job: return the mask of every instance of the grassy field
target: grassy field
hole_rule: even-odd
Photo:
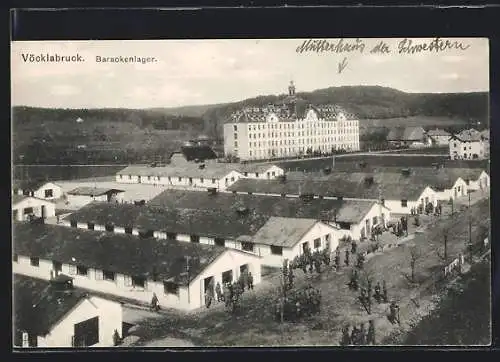
[[[402,340],[402,344],[451,345],[488,345],[491,341],[490,325],[491,321],[490,306],[490,298],[491,278],[490,259],[474,265],[470,273],[466,275],[448,290],[447,294],[439,307],[426,317],[410,332]]]
[[[418,235],[410,242],[372,257],[366,261],[363,275],[372,278],[374,282],[385,280],[387,284],[390,298],[399,302],[401,310],[401,326],[391,324],[388,320],[388,304],[374,304],[370,316],[357,301],[358,294],[349,290],[347,284],[351,267],[344,267],[341,271],[325,270],[321,274],[305,275],[300,271],[296,272],[296,285],[301,286],[310,283],[322,291],[321,311],[319,315],[294,323],[286,323],[282,326],[273,319],[272,307],[277,293],[278,275],[272,273],[252,292],[244,292],[241,310],[235,315],[231,315],[220,305],[208,309],[202,309],[190,314],[174,311],[164,311],[161,317],[148,319],[140,323],[134,334],[140,337],[138,345],[143,345],[152,340],[171,337],[188,340],[198,346],[230,346],[339,345],[342,326],[346,323],[359,325],[373,319],[376,326],[376,338],[378,343],[399,329],[409,329],[415,324],[415,319],[424,316],[443,287],[441,275],[444,262],[438,255],[442,248],[442,229],[449,229],[448,256],[453,258],[463,251],[468,231],[467,212],[460,212],[453,219],[446,217],[428,219],[429,226],[425,233]],[[480,224],[489,226],[490,220],[489,200],[483,200],[471,207],[473,239],[477,239],[477,229]],[[417,262],[415,283],[410,282],[407,277],[410,272],[410,248],[413,244],[417,246],[420,256]],[[412,302],[412,297],[418,299],[419,307]],[[477,295],[477,298],[488,298],[489,293],[483,296]]]
[[[400,150],[396,150],[390,153],[399,154],[432,154],[448,156],[449,154],[449,150],[448,146],[443,146],[445,147],[430,147],[420,148],[410,149]]]
[[[13,179],[25,179],[48,180],[54,181],[61,180],[74,180],[99,178],[95,181],[103,181],[102,177],[109,177],[114,176],[117,172],[125,167],[124,165],[109,166],[111,165],[101,166],[96,165],[88,166],[58,166],[36,165],[13,165]]]
[[[347,170],[352,168],[352,170],[358,169],[359,163],[364,161],[368,166],[390,167],[432,167],[434,163],[443,163],[448,167],[469,167],[474,168],[476,167],[487,168],[488,160],[450,160],[446,155],[438,156],[421,155],[401,156],[378,154],[368,155],[364,154],[362,155],[347,155],[335,158],[335,163],[339,168]],[[277,162],[278,165],[290,171],[307,171],[305,172],[319,171],[332,166],[332,157],[309,160],[306,159],[286,162]]]
[[[385,127],[391,128],[392,127],[412,127],[421,126],[425,128],[430,128],[439,127],[441,128],[449,126],[464,125],[464,128],[467,124],[467,120],[463,119],[447,117],[425,116],[413,116],[409,117],[403,117],[380,119],[360,119],[360,127],[368,129],[372,128]]]

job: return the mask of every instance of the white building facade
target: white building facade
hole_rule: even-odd
[[[384,201],[385,206],[391,210],[391,214],[411,214],[411,210],[414,208],[417,209],[420,205],[424,208],[427,203],[431,203],[435,206],[437,206],[438,197],[435,190],[430,187],[426,187],[420,195],[419,197],[411,200],[406,199],[398,200],[392,200],[394,199]]]
[[[472,191],[476,191],[480,190],[484,191],[488,191],[490,187],[490,178],[488,174],[484,171],[482,171],[478,178],[475,180],[469,180],[468,186],[468,190]]]
[[[459,197],[466,196],[468,191],[468,186],[466,181],[459,177],[455,182],[451,188],[447,188],[440,191],[436,191],[436,196],[437,200],[444,201],[449,201],[450,199],[454,200]]]
[[[329,153],[335,150],[355,151],[359,150],[359,121],[336,109],[332,106],[316,107],[309,107],[302,116],[298,116],[292,111],[285,115],[275,106],[260,108],[246,108],[232,115],[233,121],[224,124],[224,151],[226,156],[231,155],[237,157],[241,160],[253,160],[292,157],[309,154],[314,152]],[[292,84],[289,88],[289,97],[295,97],[295,88]],[[289,105],[295,106],[293,98]],[[241,121],[244,116],[245,122]]]
[[[213,164],[206,164],[206,168],[192,167],[190,166],[188,170],[179,169],[175,167],[153,167],[145,166],[141,167],[135,166],[128,167],[116,174],[116,182],[121,183],[154,185],[167,188],[174,188],[190,190],[205,190],[210,188],[214,188],[220,191],[231,185],[240,178],[244,178],[243,174],[235,170],[229,170],[225,165],[221,167]],[[222,170],[223,167],[228,170]]]
[[[12,219],[16,221],[25,221],[29,219],[30,215],[34,215],[35,217],[42,218],[40,217],[46,218],[55,217],[55,204],[49,201],[32,197],[27,197],[23,196],[13,195],[12,206]]]
[[[19,195],[31,196],[36,198],[48,200],[54,200],[59,199],[62,195],[62,190],[60,186],[51,182],[43,184],[33,190],[29,189],[16,188],[15,191],[16,194]]]
[[[98,331],[98,342],[88,347],[110,347],[114,345],[113,337],[115,329],[121,337],[123,317],[121,303],[93,296],[84,299],[65,316],[55,324],[48,334],[44,336],[38,336],[38,340],[37,347],[73,347],[75,325],[97,317]]]
[[[311,227],[307,229],[304,233],[293,240],[287,239],[287,244],[276,245],[277,238],[269,238],[266,234],[266,228],[274,228],[274,220],[279,219],[283,220],[287,218],[271,218],[268,225],[266,225],[252,238],[252,242],[255,243],[255,252],[262,257],[262,264],[267,266],[278,267],[283,265],[284,260],[290,261],[304,253],[306,248],[312,251],[321,251],[325,249],[335,250],[339,243],[339,231],[336,227],[320,221],[313,221]],[[293,227],[294,219],[288,219],[284,222],[289,222],[291,227]],[[295,223],[302,223],[302,220],[299,220]]]
[[[71,276],[75,287],[82,288],[97,292],[105,293],[137,301],[137,302],[147,304],[151,302],[153,294],[157,295],[161,307],[191,310],[202,307],[204,303],[204,294],[205,280],[213,278],[215,287],[217,281],[221,283],[224,276],[230,275],[234,282],[245,269],[252,273],[254,285],[261,282],[261,258],[254,254],[236,250],[227,249],[187,285],[180,285],[174,282],[157,281],[147,278],[140,278],[131,275],[106,271],[106,270],[65,263],[61,264],[46,259],[24,255],[15,255],[12,265],[14,273],[42,279],[49,280],[60,273]]]
[[[484,159],[489,157],[489,138],[487,138],[480,132],[471,128],[470,130],[465,130],[456,135],[454,135],[450,138],[449,145],[449,153],[451,159]]]

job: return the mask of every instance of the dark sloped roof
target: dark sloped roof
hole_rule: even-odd
[[[334,104],[316,105],[308,104],[308,102],[295,96],[287,96],[281,104],[275,104],[262,107],[245,107],[234,112],[230,115],[227,122],[232,123],[243,123],[266,122],[267,114],[274,113],[280,122],[292,122],[298,119],[303,119],[311,108],[317,113],[318,118],[322,118],[327,121],[337,121],[336,117],[341,113],[345,115],[347,120],[353,120],[357,118],[354,115],[348,112],[340,106]],[[290,116],[286,105],[290,103],[296,103],[295,112],[297,113]]]
[[[299,198],[286,198],[262,195],[234,194],[227,192],[222,192],[212,195],[205,192],[174,190],[167,190],[150,201],[148,205],[160,208],[202,210],[206,210],[210,212],[216,212],[216,210],[235,210],[239,207],[244,207],[258,215],[264,215],[294,219],[322,219],[333,220],[336,213],[337,221],[342,222],[357,223],[363,218],[373,205],[375,201],[353,200],[317,199],[309,201],[304,201]]]
[[[218,237],[228,239],[236,239],[243,235],[252,235],[265,224],[269,217],[268,215],[260,215],[251,210],[247,213],[241,213],[235,209],[213,210],[191,209],[173,209],[153,208],[149,207],[143,209],[137,221],[138,227],[148,230],[157,230],[161,231],[212,237]]]
[[[397,127],[391,129],[387,137],[387,141],[419,141],[423,139],[425,134],[425,130],[421,127]]]
[[[13,324],[15,329],[20,332],[23,331],[41,336],[46,335],[55,324],[77,305],[80,301],[86,297],[86,292],[78,289],[72,289],[65,292],[60,291],[55,288],[47,281],[26,276],[15,274],[13,280],[13,290],[14,318]]]
[[[12,197],[12,204],[16,204],[28,198],[28,196],[21,195],[15,194],[13,194]]]
[[[93,202],[84,206],[70,215],[68,219],[80,222],[88,222],[101,225],[108,223],[125,227],[137,225],[135,223],[141,212],[141,208],[146,207],[132,204],[122,204],[98,202]]]
[[[140,229],[158,231],[234,239],[242,235],[253,235],[267,220],[270,216],[257,214],[253,212],[246,214],[239,214],[235,208],[226,209],[200,209],[194,208],[190,209],[178,208],[155,207],[149,204],[139,206],[128,204],[96,203],[87,205],[70,215],[68,219],[83,223],[90,222],[102,225],[109,223],[122,227],[136,227]]]
[[[25,179],[23,180],[13,180],[12,187],[14,189],[18,189],[31,191],[35,191],[46,184],[50,182],[46,180],[35,180],[31,179],[27,180]]]
[[[124,192],[124,190],[112,189],[107,188],[85,187],[79,187],[67,192],[67,194],[72,195],[93,196],[99,196],[110,193],[123,192]]]
[[[382,197],[387,200],[393,199],[400,200],[402,199],[413,200],[419,197],[427,185],[423,183],[410,182],[409,179],[402,183],[396,182],[380,184],[374,179],[373,183],[367,183],[365,179],[371,176],[360,173],[347,173],[343,174],[334,174],[319,180],[315,179],[297,180],[287,180],[283,183],[278,180],[270,180],[240,179],[226,189],[229,191],[278,194],[299,195],[299,189],[301,194],[312,194],[327,197],[337,197],[372,200],[378,200],[380,196],[380,190],[382,189]]]
[[[227,249],[222,247],[169,240],[161,240],[150,238],[140,238],[132,235],[103,232],[49,225],[24,223],[14,225],[14,250],[16,254],[46,259],[71,264],[81,264],[87,267],[135,276],[147,276],[151,277],[155,274],[159,281],[173,278],[181,280],[186,267],[186,256],[192,257],[192,264],[190,268],[190,280],[192,280]]]
[[[12,194],[12,205],[15,205],[26,199],[33,199],[43,204],[52,204],[52,202],[47,200],[42,199],[30,196],[19,195],[17,194]]]
[[[484,139],[484,137],[482,133],[474,129],[467,129],[469,130],[464,130],[459,133],[454,135],[453,137],[465,142],[467,142],[480,141]]]
[[[427,131],[427,135],[431,137],[440,136],[451,136],[449,135],[451,134],[446,131],[445,130],[436,128],[437,129],[434,129]]]

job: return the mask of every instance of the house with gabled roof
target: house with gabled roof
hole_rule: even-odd
[[[13,296],[14,316],[13,320],[14,334],[14,347],[37,348],[110,347],[114,345],[113,337],[116,332],[120,338],[122,334],[122,303],[100,297],[73,286],[73,278],[62,274],[49,280],[40,279],[20,274],[14,274],[13,281]]]
[[[450,159],[484,159],[489,157],[489,134],[482,133],[474,129],[467,129],[469,130],[464,130],[457,134],[452,135],[450,139],[449,145]]]
[[[405,147],[409,147],[422,146],[429,145],[429,141],[427,137],[424,129],[420,126],[416,126],[412,127],[395,127],[390,130],[386,138],[390,145]]]
[[[40,199],[50,200],[54,200],[59,199],[62,195],[62,191],[61,186],[55,183],[41,180],[14,180],[12,186],[13,193],[19,195],[34,197]]]
[[[427,131],[426,134],[432,145],[439,146],[444,146],[448,145],[449,140],[451,136],[451,134],[444,130],[442,129],[436,128]]]
[[[309,251],[335,250],[339,245],[338,232],[337,228],[330,224],[314,219],[293,219],[281,217],[271,217],[257,232],[250,240],[254,244],[258,246],[258,254],[263,257],[263,264],[278,267],[282,266],[284,260],[290,261],[299,256]]]
[[[186,162],[182,164],[175,164],[162,166],[150,165],[131,165],[119,171],[116,175],[116,182],[120,183],[158,185],[163,187],[199,190],[213,189],[222,190],[244,176],[235,169],[234,165],[229,164],[212,162],[208,163],[196,163]]]
[[[70,204],[74,206],[80,207],[94,201],[107,202],[122,202],[125,191],[123,190],[112,188],[94,187],[82,186],[71,190],[66,193],[67,201]]]
[[[33,217],[44,219],[55,217],[55,203],[46,200],[28,196],[13,194],[12,197],[12,206],[11,204],[12,220],[15,221],[26,221]]]

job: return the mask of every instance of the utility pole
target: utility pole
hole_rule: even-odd
[[[471,265],[472,263],[472,225],[471,206],[470,204],[471,200],[470,192],[468,192],[468,198],[469,224],[469,246],[470,260]]]
[[[189,306],[190,304],[190,268],[189,266],[190,256],[186,256],[186,265],[187,279],[188,301]]]

